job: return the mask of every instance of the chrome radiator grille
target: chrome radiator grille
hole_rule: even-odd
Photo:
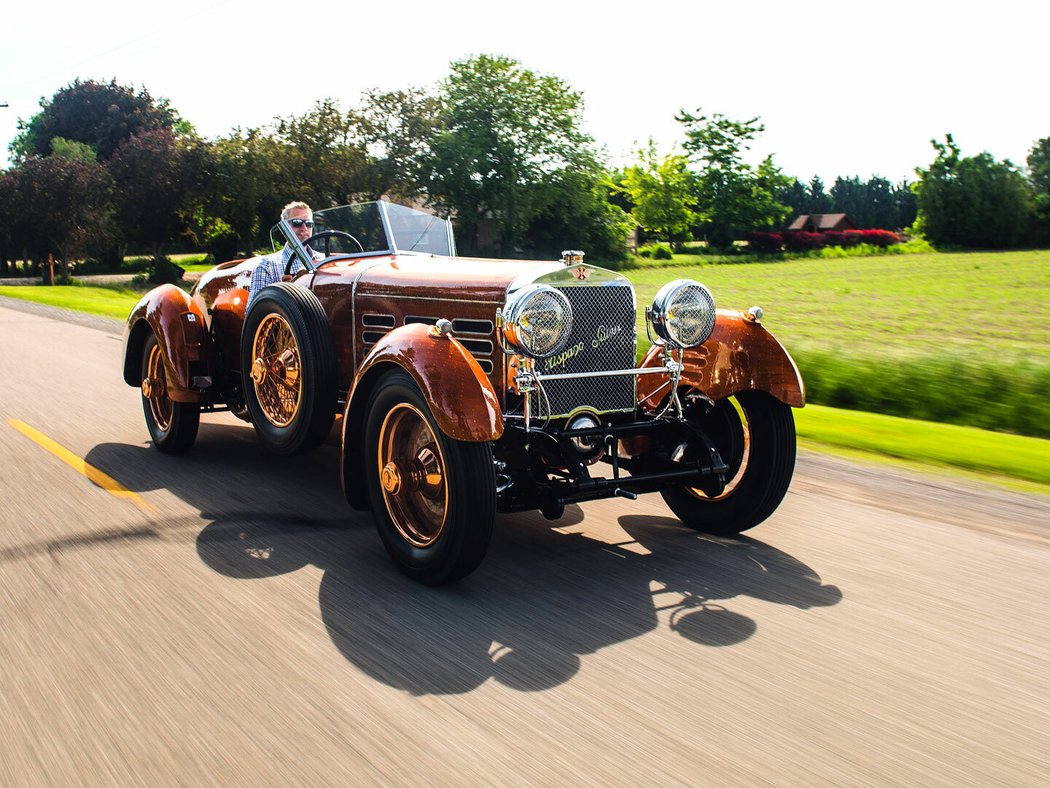
[[[537,361],[536,370],[541,375],[628,369],[635,368],[635,312],[633,291],[629,283],[617,283],[597,285],[560,285],[556,288],[567,297],[573,309],[573,324],[572,333],[565,349],[552,357]],[[531,395],[533,412],[539,416],[564,416],[581,407],[587,407],[599,412],[628,411],[635,409],[635,377],[622,375],[616,376],[543,381],[546,400],[536,392]]]

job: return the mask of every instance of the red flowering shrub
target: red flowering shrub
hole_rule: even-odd
[[[822,234],[822,246],[829,247],[848,247],[856,245],[857,240],[849,234],[852,231],[827,231]]]
[[[822,244],[822,234],[800,231],[793,231],[783,233],[783,238],[784,248],[789,251],[806,251],[820,248]]]
[[[783,238],[781,234],[770,232],[755,231],[747,234],[745,238],[751,251],[759,253],[770,253],[779,252],[783,244]]]
[[[879,247],[886,247],[901,242],[901,237],[896,233],[890,231],[879,229],[865,229],[867,230],[849,231],[857,234],[860,239],[860,242]]]

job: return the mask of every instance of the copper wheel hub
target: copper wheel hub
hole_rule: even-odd
[[[302,393],[301,366],[299,347],[290,325],[281,315],[273,313],[265,316],[256,331],[252,346],[253,361],[250,374],[258,401],[265,418],[275,427],[287,427],[298,414]]]
[[[445,464],[438,440],[427,419],[419,409],[408,403],[400,403],[389,411],[380,429],[377,457],[380,485],[388,514],[399,534],[414,547],[423,548],[432,546],[443,533],[448,511],[448,494]]]
[[[388,462],[383,468],[381,472],[381,483],[385,492],[395,496],[399,494],[401,490],[401,477],[400,472],[394,462]]]
[[[173,403],[167,396],[165,375],[162,352],[157,344],[152,346],[146,364],[145,375],[141,383],[142,396],[149,404],[150,413],[158,428],[163,432],[167,432],[171,426],[173,411]]]

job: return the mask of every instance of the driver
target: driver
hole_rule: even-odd
[[[283,275],[293,251],[290,245],[286,244],[281,250],[262,257],[252,275],[246,309],[250,306],[259,292],[268,285],[282,280]],[[283,207],[280,219],[288,221],[297,238],[304,243],[313,235],[313,223],[312,210],[304,201],[293,201]],[[294,275],[305,268],[298,258],[293,261],[290,273]],[[314,260],[320,260],[324,257],[307,246],[307,251],[312,255]]]

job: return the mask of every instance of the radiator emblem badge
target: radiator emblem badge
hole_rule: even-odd
[[[593,273],[593,269],[590,269],[582,265],[578,265],[572,272],[574,277],[581,281],[585,280]]]
[[[596,331],[595,338],[591,340],[591,344],[592,348],[597,348],[620,333],[622,329],[620,325],[615,325],[607,327],[603,325],[599,325]]]
[[[563,366],[570,360],[581,353],[584,347],[582,342],[579,342],[560,353],[551,357],[546,360],[544,371],[550,373],[559,367]]]

